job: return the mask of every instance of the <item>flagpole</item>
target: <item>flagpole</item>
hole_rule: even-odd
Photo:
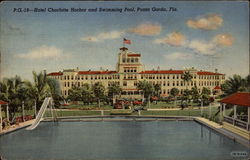
[[[123,49],[125,46],[124,39],[126,38],[123,38]]]

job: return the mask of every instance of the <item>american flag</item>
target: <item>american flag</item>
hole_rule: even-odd
[[[123,43],[126,44],[131,44],[131,40],[125,39],[124,37]]]

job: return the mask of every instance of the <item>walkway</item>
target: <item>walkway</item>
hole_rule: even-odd
[[[2,132],[0,134],[1,135],[15,131],[26,127],[32,124],[32,122],[33,124],[35,120],[34,119],[32,120],[27,121],[17,124],[19,125],[16,124],[8,127],[2,130]]]
[[[200,123],[201,123],[206,126],[213,129],[222,134],[238,142],[239,143],[240,143],[250,148],[250,143],[249,138],[245,138],[247,137],[240,135],[242,134],[237,133],[232,130],[227,128],[223,125],[221,125],[219,124],[204,118],[200,117],[194,117],[194,119]]]

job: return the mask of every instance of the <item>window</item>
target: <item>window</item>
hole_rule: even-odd
[[[137,81],[134,81],[134,86],[137,86]]]
[[[127,81],[124,81],[123,84],[123,86],[127,86]]]

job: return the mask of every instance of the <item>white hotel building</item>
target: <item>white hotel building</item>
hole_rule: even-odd
[[[189,69],[181,70],[159,70],[159,66],[157,70],[146,70],[141,62],[141,54],[136,53],[129,51],[126,47],[121,47],[118,56],[118,62],[115,70],[111,71],[106,70],[94,71],[89,70],[87,71],[79,71],[79,69],[66,69],[62,71],[58,72],[53,72],[48,74],[49,77],[59,80],[62,95],[67,98],[70,87],[75,86],[81,87],[84,83],[93,84],[97,82],[101,82],[106,88],[112,83],[116,83],[120,85],[122,89],[122,97],[141,98],[142,94],[137,88],[138,81],[147,81],[152,84],[161,84],[161,90],[160,92],[161,96],[169,96],[171,88],[178,88],[181,95],[186,88],[190,89],[196,85],[200,93],[203,87],[209,88],[212,91],[216,90],[220,92],[220,87],[222,83],[224,83],[225,78],[225,74],[215,72],[203,71],[199,71],[193,68]],[[183,81],[182,76],[187,70],[193,77],[191,81],[187,83]]]

